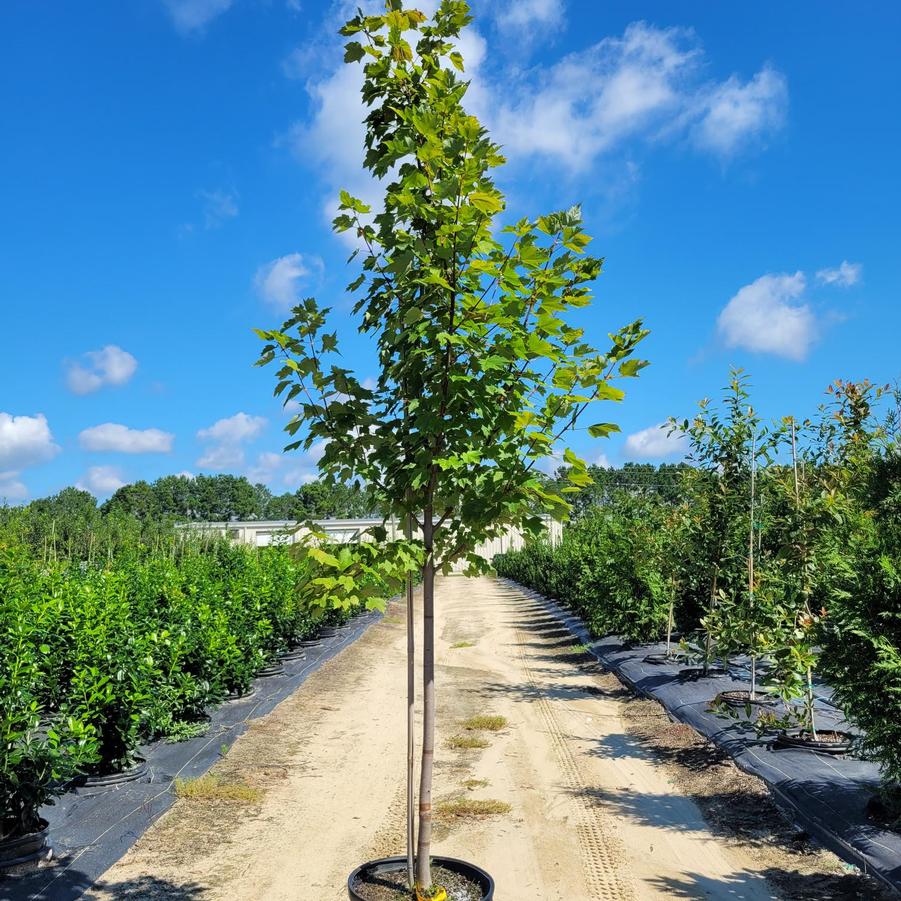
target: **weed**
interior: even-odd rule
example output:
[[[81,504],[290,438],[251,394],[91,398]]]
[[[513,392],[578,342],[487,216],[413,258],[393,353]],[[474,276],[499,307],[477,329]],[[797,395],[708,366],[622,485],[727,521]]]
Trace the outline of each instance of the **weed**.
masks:
[[[508,803],[493,799],[481,799],[460,798],[438,803],[437,808],[438,816],[472,819],[509,813],[512,808]]]
[[[462,786],[471,792],[479,788],[483,788],[489,786],[489,780],[485,779],[478,779],[473,778],[462,781]]]
[[[193,721],[178,720],[171,723],[165,734],[165,740],[169,743],[175,743],[188,740],[205,734],[209,727],[209,723],[204,721]]]
[[[448,747],[455,750],[483,749],[489,747],[489,742],[482,738],[471,735],[457,735],[450,738],[447,743]]]
[[[497,715],[476,715],[465,721],[461,724],[463,728],[469,731],[484,731],[497,732],[503,729],[507,726],[508,722],[505,717]]]
[[[226,783],[218,776],[211,774],[192,779],[175,779],[175,790],[177,797],[194,801],[233,801],[247,803],[257,803],[262,799],[263,793],[260,789],[241,783]]]
[[[451,649],[458,649],[469,648],[474,647],[474,643],[469,641],[459,641],[451,645]]]

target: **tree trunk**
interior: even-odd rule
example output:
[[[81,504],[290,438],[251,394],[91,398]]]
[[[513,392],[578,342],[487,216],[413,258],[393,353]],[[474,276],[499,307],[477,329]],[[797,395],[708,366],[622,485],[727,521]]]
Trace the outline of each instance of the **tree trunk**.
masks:
[[[432,543],[432,524],[430,512],[427,512],[424,520],[423,537],[426,558],[423,567],[423,734],[419,800],[419,818],[416,872],[416,883],[423,888],[431,887],[430,855],[432,826],[432,809],[431,800],[434,754],[436,708],[434,666],[434,594],[435,574]]]

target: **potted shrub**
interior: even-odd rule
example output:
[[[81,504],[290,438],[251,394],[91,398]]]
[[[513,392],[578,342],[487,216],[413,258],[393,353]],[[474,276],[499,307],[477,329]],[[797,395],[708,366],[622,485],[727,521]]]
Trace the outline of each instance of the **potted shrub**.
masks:
[[[515,525],[534,535],[542,530],[541,514],[567,515],[565,495],[539,478],[536,470],[593,401],[622,399],[615,377],[636,375],[644,364],[632,355],[646,332],[638,321],[614,333],[609,350],[599,353],[562,316],[570,309],[587,305],[602,261],[584,254],[588,243],[579,208],[515,222],[495,233],[492,222],[506,205],[490,174],[505,161],[479,121],[464,111],[463,60],[456,45],[470,18],[466,2],[444,0],[431,20],[397,0],[388,0],[385,15],[357,15],[344,26],[347,63],[365,61],[362,94],[370,110],[366,119],[365,168],[382,181],[385,201],[376,215],[365,202],[342,191],[335,227],[357,243],[363,269],[349,285],[361,331],[375,338],[380,369],[374,387],[365,387],[351,371],[326,361],[337,350],[337,336],[326,329],[327,312],[312,299],[303,300],[280,329],[258,331],[264,345],[258,364],[278,363],[276,394],[301,403],[301,412],[285,427],[294,438],[286,450],[325,443],[319,466],[324,478],[343,483],[360,480],[370,488],[385,516],[408,521],[418,551],[423,617],[423,714],[417,837],[414,851],[413,805],[409,808],[407,857],[367,864],[350,875],[349,896],[366,899],[371,879],[395,879],[399,898],[444,898],[441,880],[465,879],[476,899],[492,896],[491,878],[475,866],[431,855],[436,700],[434,638],[436,576],[462,559],[472,572],[486,571],[489,564],[474,553],[479,542]],[[566,449],[568,492],[590,482],[584,461]],[[602,438],[618,427],[603,422],[588,426],[589,435]]]
[[[41,643],[47,605],[42,597],[31,594],[30,587],[38,578],[37,572],[23,573],[20,560],[14,564],[5,551],[0,566],[0,734],[0,870],[33,861],[46,854],[47,824],[40,816],[39,809],[64,791],[70,779],[96,757],[97,745],[93,730],[75,718],[49,714],[41,699],[44,688],[42,673],[43,658],[50,652],[50,646]]]

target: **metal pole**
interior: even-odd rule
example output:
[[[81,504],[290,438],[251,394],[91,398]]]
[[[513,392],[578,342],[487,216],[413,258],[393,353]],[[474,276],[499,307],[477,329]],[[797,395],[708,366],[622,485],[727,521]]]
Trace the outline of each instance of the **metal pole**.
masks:
[[[415,828],[414,768],[415,762],[414,735],[415,683],[415,655],[413,596],[413,583],[412,574],[408,572],[406,578],[406,617],[407,639],[407,812],[407,865],[409,888],[413,889],[415,882],[414,838]],[[408,541],[412,541],[412,514],[408,512],[405,519],[405,536]]]

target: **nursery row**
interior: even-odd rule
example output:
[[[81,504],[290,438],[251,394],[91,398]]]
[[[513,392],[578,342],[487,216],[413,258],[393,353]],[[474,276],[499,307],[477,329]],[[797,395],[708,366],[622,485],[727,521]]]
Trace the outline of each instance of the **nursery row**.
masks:
[[[0,539],[0,841],[39,829],[39,809],[76,777],[120,772],[134,765],[139,742],[161,735],[175,739],[202,731],[207,707],[247,691],[256,673],[328,625],[338,625],[391,588],[382,576],[375,544],[336,549],[308,547],[258,549],[231,545],[223,540],[200,542],[172,539],[165,551],[134,553],[96,565],[41,560],[8,536]]]
[[[817,738],[812,689],[818,674],[830,683],[847,719],[864,733],[863,749],[883,762],[887,790],[896,790],[901,774],[901,444],[898,431],[898,397],[867,383],[834,383],[817,419],[802,422],[789,418],[765,425],[750,406],[746,377],[736,371],[721,406],[704,401],[695,419],[669,423],[688,438],[690,464],[678,475],[678,491],[614,490],[567,528],[558,547],[536,544],[495,558],[496,571],[559,600],[580,614],[597,635],[619,634],[636,641],[669,638],[667,655],[680,655],[707,669],[740,655],[751,662],[752,686],[747,699],[762,725],[800,728],[800,738]]]

